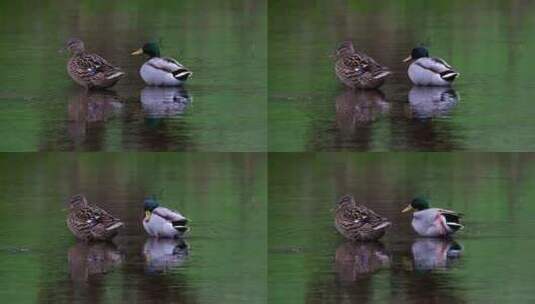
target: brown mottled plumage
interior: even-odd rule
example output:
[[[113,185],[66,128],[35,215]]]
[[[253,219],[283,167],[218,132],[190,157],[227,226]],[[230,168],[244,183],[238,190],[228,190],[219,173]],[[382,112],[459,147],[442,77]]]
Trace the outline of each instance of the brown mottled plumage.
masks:
[[[390,222],[385,218],[377,214],[370,209],[360,204],[357,204],[351,195],[346,195],[339,200],[335,215],[335,226],[339,233],[348,239],[356,241],[370,241],[379,239],[385,234],[386,228],[390,227]]]
[[[385,67],[380,65],[372,58],[361,52],[355,51],[352,41],[344,41],[336,51],[335,72],[340,81],[351,88],[364,89],[371,89],[380,87],[384,82],[386,77],[392,73]]]
[[[75,195],[70,199],[69,213],[67,217],[67,226],[77,239],[84,241],[103,241],[112,239],[118,233],[118,229],[123,226],[122,222],[104,210],[96,206],[88,204],[86,198],[82,195]]]
[[[125,74],[121,69],[110,64],[103,58],[95,54],[86,53],[83,42],[79,39],[73,38],[67,42],[67,49],[71,52],[72,56],[68,62],[67,66],[67,70],[71,78],[77,83],[82,86],[90,89],[93,88],[101,89],[110,87],[116,84]]]

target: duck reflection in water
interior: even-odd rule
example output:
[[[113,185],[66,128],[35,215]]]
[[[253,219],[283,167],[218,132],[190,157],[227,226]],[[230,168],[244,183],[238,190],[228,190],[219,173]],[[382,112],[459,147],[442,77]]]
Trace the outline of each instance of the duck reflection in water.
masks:
[[[356,127],[369,124],[375,121],[390,110],[390,104],[386,101],[385,96],[380,90],[346,90],[336,98],[336,120],[339,128],[343,130],[349,130],[351,133]]]
[[[456,260],[461,256],[463,249],[461,245],[454,240],[430,238],[422,238],[414,241],[411,248],[413,259],[413,264],[415,269],[421,271],[430,271],[436,269],[446,269]]]
[[[110,272],[124,261],[124,254],[118,250],[114,244],[109,242],[87,243],[83,242],[79,242],[69,248],[68,255],[69,272],[71,280],[78,282],[85,282],[93,275],[105,274]]]
[[[380,270],[380,269],[389,268],[391,263],[391,258],[384,248],[383,244],[379,242],[345,242],[337,248],[335,256],[335,271],[340,281],[350,283],[366,277]]]
[[[141,92],[141,101],[144,112],[148,118],[162,118],[175,116],[183,113],[191,102],[191,99],[186,90],[182,87],[159,87],[147,86]]]
[[[89,124],[101,122],[105,122],[122,111],[123,104],[115,92],[105,90],[91,91],[81,90],[78,94],[74,95],[68,105],[68,115],[70,123],[70,132],[75,138],[79,135],[84,135]]]
[[[183,264],[188,256],[188,244],[182,239],[167,239],[149,238],[145,243],[143,249],[143,253],[145,260],[145,268],[147,273],[160,273],[169,271]]]
[[[411,112],[411,116],[420,119],[426,119],[444,116],[448,114],[451,110],[459,101],[459,96],[455,90],[449,87],[428,87],[414,86],[409,93],[409,100]]]
[[[342,147],[350,147],[353,149],[366,150],[370,149],[373,137],[373,123],[381,117],[390,111],[391,105],[386,101],[385,96],[380,90],[346,90],[336,98],[336,124],[335,128],[337,131],[334,140],[336,145]]]

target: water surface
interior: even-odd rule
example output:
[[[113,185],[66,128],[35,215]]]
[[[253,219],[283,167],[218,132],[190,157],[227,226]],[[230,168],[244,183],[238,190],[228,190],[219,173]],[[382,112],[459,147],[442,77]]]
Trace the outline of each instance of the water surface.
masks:
[[[535,233],[534,208],[535,154],[389,153],[350,153],[284,154],[270,154],[269,163],[268,285],[270,303],[529,303],[535,301],[533,270],[535,259],[532,253],[535,247]],[[333,209],[338,198],[351,192],[356,199],[389,219],[393,225],[378,243],[354,243],[346,241],[333,227]],[[428,196],[432,205],[464,212],[465,229],[452,240],[438,240],[421,238],[412,231],[409,215],[399,212],[406,206],[405,202],[416,195]]]
[[[111,1],[95,3],[91,1],[45,1],[3,2],[0,6],[0,65],[3,71],[0,75],[0,117],[1,135],[0,151],[55,151],[59,150],[110,151],[136,150],[148,151],[266,151],[266,10],[264,1],[158,1],[129,1]],[[82,38],[88,51],[96,53],[124,69],[127,75],[107,93],[114,95],[113,102],[105,95],[79,96],[85,93],[68,76],[66,70],[67,54],[57,52],[71,36]],[[145,59],[129,54],[147,41],[161,41],[161,55],[174,57],[195,73],[184,88],[188,98],[187,106],[173,97],[178,93],[162,90],[148,94],[138,72]],[[76,102],[89,109],[73,120],[71,109]]]
[[[280,2],[269,2],[268,65],[269,151],[337,151],[342,150],[365,151],[448,151],[455,150],[490,151],[530,151],[535,149],[535,129],[533,99],[535,88],[531,75],[535,65],[531,55],[535,50],[535,24],[531,14],[535,8],[534,3],[526,1],[425,1],[421,0],[399,1],[322,1],[309,5],[302,0]],[[345,39],[352,39],[357,47],[391,69],[394,73],[380,89],[363,94],[350,92],[341,85],[334,74],[332,54],[336,46]],[[415,92],[406,74],[407,65],[401,63],[413,47],[421,43],[427,45],[432,55],[442,57],[462,74],[450,91],[425,91]]]
[[[17,153],[4,156],[0,161],[0,284],[0,297],[7,303],[266,303],[266,162],[264,154],[208,154],[130,153],[36,154]],[[82,192],[91,201],[125,221],[125,227],[111,244],[99,243],[87,245],[76,241],[66,226],[66,204],[69,196]],[[142,205],[143,197],[149,194],[159,195],[165,206],[179,210],[190,219],[190,231],[184,241],[150,239],[144,231],[141,222],[144,215]]]

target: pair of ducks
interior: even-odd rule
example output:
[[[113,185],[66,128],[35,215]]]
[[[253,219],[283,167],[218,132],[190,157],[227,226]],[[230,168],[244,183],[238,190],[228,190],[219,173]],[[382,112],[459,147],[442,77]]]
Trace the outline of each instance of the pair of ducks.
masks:
[[[69,229],[77,239],[88,242],[91,241],[105,241],[110,240],[117,235],[120,228],[124,226],[123,222],[98,206],[90,204],[83,195],[75,195],[70,199],[69,206],[69,211],[66,222]],[[145,230],[150,236],[158,238],[180,238],[188,229],[187,225],[188,219],[178,212],[160,206],[157,200],[152,197],[144,199],[144,204],[145,216],[143,220],[143,226]]]
[[[72,55],[67,64],[67,70],[69,75],[75,82],[84,87],[90,89],[105,89],[111,87],[126,75],[120,68],[111,64],[99,55],[86,52],[83,41],[77,38],[72,38],[67,41],[66,47]],[[143,45],[143,47],[133,52],[132,55],[138,55],[145,54],[149,56],[149,60],[142,65],[139,72],[141,77],[147,85],[158,86],[177,86],[183,84],[193,73],[176,60],[168,57],[160,57],[160,53],[159,44],[150,42]]]
[[[335,72],[340,81],[351,88],[364,89],[374,89],[381,86],[392,72],[387,68],[379,64],[372,58],[362,52],[357,51],[351,41],[344,41],[336,51]],[[447,62],[442,59],[434,57],[429,57],[429,53],[426,48],[421,46],[413,49],[410,56],[405,59],[404,62],[412,61],[408,69],[408,75],[413,84],[419,86],[449,86],[460,74],[453,69]]]
[[[373,241],[379,239],[385,234],[386,229],[392,225],[386,218],[379,215],[370,209],[361,204],[358,204],[351,195],[346,195],[339,200],[335,213],[335,226],[339,233],[348,239],[356,241]],[[448,237],[464,227],[460,223],[461,214],[454,211],[437,208],[430,208],[428,201],[422,198],[414,198],[411,202],[402,212],[414,211],[412,222],[412,226],[416,233],[425,237]]]

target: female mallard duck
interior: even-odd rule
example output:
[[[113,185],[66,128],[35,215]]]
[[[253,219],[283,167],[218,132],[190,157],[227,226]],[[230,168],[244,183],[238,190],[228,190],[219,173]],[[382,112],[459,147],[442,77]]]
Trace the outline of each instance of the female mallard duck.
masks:
[[[460,223],[460,218],[462,215],[454,211],[436,208],[430,208],[427,200],[418,197],[413,199],[411,202],[402,212],[406,212],[414,210],[412,222],[412,227],[420,236],[431,237],[445,237],[451,235],[464,227]]]
[[[386,230],[391,224],[387,219],[377,214],[370,209],[360,204],[357,204],[351,195],[346,195],[339,200],[335,213],[335,226],[339,233],[348,239],[356,241],[371,241],[379,239],[384,235]]]
[[[149,56],[149,60],[143,64],[140,70],[140,75],[147,85],[161,86],[177,86],[183,84],[192,74],[192,72],[186,68],[175,59],[167,57],[160,57],[160,50],[157,43],[145,43],[143,47],[133,52],[132,55],[136,55],[145,54]]]
[[[372,58],[361,52],[356,51],[352,42],[350,41],[344,41],[336,51],[335,72],[340,81],[351,88],[366,89],[372,89],[380,87],[384,82],[386,77],[392,73],[385,67],[380,65]]]
[[[109,240],[116,236],[119,228],[123,226],[122,222],[104,210],[94,205],[90,205],[83,195],[76,195],[71,198],[69,206],[69,213],[67,219],[67,226],[77,239],[85,241],[102,241]]]
[[[145,218],[143,220],[143,226],[145,230],[150,236],[160,238],[172,238],[181,237],[188,229],[186,225],[188,221],[183,215],[176,211],[174,211],[164,207],[160,207],[156,199],[152,197],[144,199]]]
[[[110,87],[116,84],[125,74],[121,69],[110,64],[103,58],[98,55],[85,52],[84,43],[79,39],[73,38],[68,40],[67,44],[67,48],[72,55],[67,65],[67,69],[68,73],[73,80],[80,85],[89,89],[94,88],[101,89]]]
[[[424,47],[418,47],[413,49],[410,56],[404,59],[404,62],[408,62],[414,60],[410,65],[408,69],[408,75],[414,85],[427,86],[449,86],[460,74],[454,70],[447,62],[442,59],[434,57],[429,57],[429,51]]]

